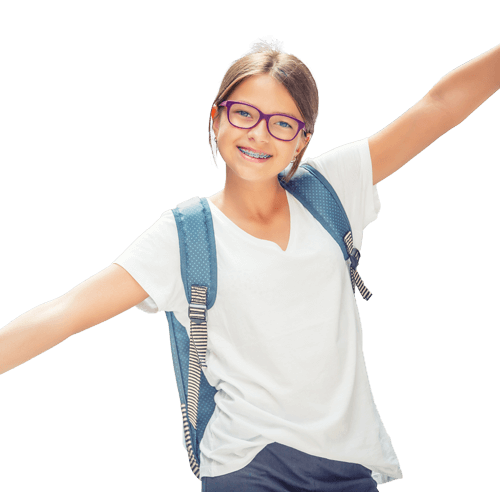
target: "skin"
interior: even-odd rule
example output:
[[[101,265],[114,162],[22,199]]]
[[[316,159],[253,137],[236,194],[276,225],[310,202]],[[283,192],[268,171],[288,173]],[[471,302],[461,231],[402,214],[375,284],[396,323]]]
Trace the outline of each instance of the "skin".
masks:
[[[252,234],[265,239],[273,236],[273,231],[280,230],[285,231],[287,241],[286,228],[289,232],[289,210],[285,190],[279,185],[277,177],[310,140],[311,134],[306,137],[302,131],[292,141],[286,142],[278,140],[269,134],[264,119],[253,129],[240,129],[232,126],[227,119],[226,107],[223,112],[213,123],[213,130],[216,137],[219,151],[226,164],[226,180],[224,189],[209,198],[214,204],[238,225]],[[285,87],[266,73],[250,77],[236,87],[229,99],[250,103],[266,113],[288,113],[303,121],[302,117],[295,102]],[[243,157],[237,147],[251,148],[273,156],[260,163],[251,163]]]

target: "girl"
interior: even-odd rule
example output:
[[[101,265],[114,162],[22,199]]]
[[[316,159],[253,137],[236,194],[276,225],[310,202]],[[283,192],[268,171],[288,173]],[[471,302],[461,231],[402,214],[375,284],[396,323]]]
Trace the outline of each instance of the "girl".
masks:
[[[209,313],[206,379],[217,389],[216,408],[202,439],[200,474],[204,491],[375,491],[378,485],[403,477],[399,463],[374,403],[366,373],[361,344],[361,327],[349,271],[337,245],[312,215],[280,183],[277,176],[285,170],[286,182],[294,176],[312,137],[318,108],[318,94],[312,74],[299,59],[260,44],[253,51],[235,62],[227,72],[211,108],[209,125],[226,166],[225,188],[208,199],[216,240],[219,283],[216,302]],[[179,243],[173,212],[168,210],[109,267],[55,300],[38,307],[12,321],[0,331],[0,373],[6,372],[75,334],[136,306],[144,310],[173,312],[183,325],[189,327],[188,306],[181,278]],[[306,162],[321,173],[334,188],[350,220],[355,248],[360,249],[363,229],[376,218],[380,207],[376,186],[446,132],[458,124],[500,87],[500,45],[445,76],[426,96],[392,124],[372,136],[335,149]]]

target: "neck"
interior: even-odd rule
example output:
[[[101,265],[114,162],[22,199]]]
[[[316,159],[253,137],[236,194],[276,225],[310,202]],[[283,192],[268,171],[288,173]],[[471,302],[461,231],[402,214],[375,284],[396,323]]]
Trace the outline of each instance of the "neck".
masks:
[[[287,203],[286,192],[279,183],[276,176],[272,179],[265,181],[245,181],[235,177],[227,173],[225,186],[223,190],[214,196],[216,201],[212,201],[226,209],[245,217],[250,221],[267,222],[277,215]]]

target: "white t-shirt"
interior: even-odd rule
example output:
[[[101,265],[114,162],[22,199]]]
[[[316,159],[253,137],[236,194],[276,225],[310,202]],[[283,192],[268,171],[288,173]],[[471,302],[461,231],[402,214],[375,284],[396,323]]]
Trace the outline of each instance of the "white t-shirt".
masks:
[[[269,443],[278,442],[314,456],[360,464],[372,470],[372,477],[380,484],[402,477],[398,460],[375,405],[368,380],[362,348],[362,332],[357,305],[352,290],[348,265],[337,243],[292,194],[286,192],[290,210],[291,228],[289,243],[285,252],[274,242],[257,238],[242,230],[208,200],[213,218],[218,270],[218,289],[215,303],[208,313],[207,367],[203,371],[209,383],[217,389],[215,410],[206,428],[200,447],[200,477],[222,475],[242,469]],[[169,311],[189,330],[188,305],[181,276],[178,234],[172,211],[167,209],[156,223],[141,235],[115,262],[127,270],[150,296],[136,307],[148,312]],[[332,185],[343,205],[352,228],[354,246],[361,251],[363,229],[377,217],[380,207],[377,189],[373,184],[371,160],[367,138],[337,148],[318,157],[304,161],[320,171]]]

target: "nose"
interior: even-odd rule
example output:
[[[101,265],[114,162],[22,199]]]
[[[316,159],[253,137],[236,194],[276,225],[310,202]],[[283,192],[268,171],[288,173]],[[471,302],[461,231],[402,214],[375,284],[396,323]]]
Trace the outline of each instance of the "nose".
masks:
[[[248,134],[249,138],[253,138],[259,141],[268,141],[271,137],[268,131],[267,127],[267,123],[265,119],[262,119],[256,126],[248,130]]]

